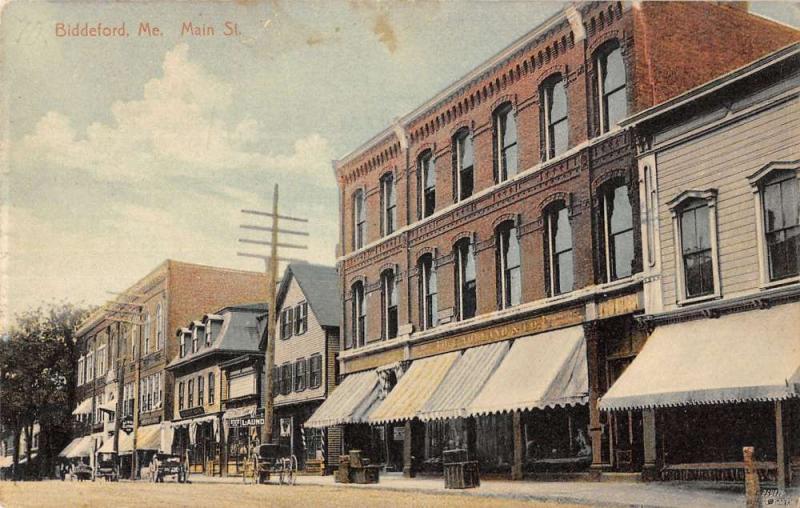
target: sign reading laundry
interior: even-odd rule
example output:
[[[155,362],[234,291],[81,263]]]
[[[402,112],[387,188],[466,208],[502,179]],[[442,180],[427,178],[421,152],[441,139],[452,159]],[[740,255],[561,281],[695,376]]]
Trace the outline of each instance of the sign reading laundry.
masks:
[[[260,409],[255,415],[238,418],[234,418],[229,420],[229,424],[231,428],[244,427],[248,427],[264,425],[265,421],[263,410],[264,409]]]

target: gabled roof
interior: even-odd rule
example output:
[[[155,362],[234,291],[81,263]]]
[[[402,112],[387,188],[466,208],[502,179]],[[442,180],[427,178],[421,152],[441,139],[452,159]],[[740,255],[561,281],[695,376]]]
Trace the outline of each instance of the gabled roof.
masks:
[[[216,353],[240,354],[250,352],[258,352],[263,332],[263,327],[259,318],[268,312],[266,303],[225,307],[209,316],[222,316],[222,323],[216,335],[212,337],[213,343],[207,347],[204,342],[197,352],[187,354],[182,358],[176,358],[168,365],[169,369],[179,366],[184,365]]]
[[[337,272],[335,267],[308,263],[291,263],[286,268],[278,290],[276,308],[281,309],[292,279],[296,279],[310,307],[320,325],[324,327],[339,327],[339,323],[341,307],[341,299],[338,287],[339,281]]]

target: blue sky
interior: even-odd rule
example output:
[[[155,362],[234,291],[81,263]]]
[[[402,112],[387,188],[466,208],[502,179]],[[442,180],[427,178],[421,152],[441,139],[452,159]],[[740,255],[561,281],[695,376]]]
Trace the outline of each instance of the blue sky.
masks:
[[[311,261],[333,263],[338,230],[336,189],[331,163],[532,28],[559,9],[561,3],[521,1],[382,2],[335,0],[331,1],[215,2],[10,2],[3,7],[1,27],[8,149],[1,226],[0,250],[10,253],[0,261],[0,331],[13,314],[44,301],[61,299],[98,305],[110,296],[105,292],[122,290],[167,258],[245,269],[263,269],[259,261],[236,257],[242,208],[268,209],[273,183],[281,184],[283,211],[310,218],[311,247],[304,257]],[[124,22],[131,36],[122,38],[56,38],[55,23],[84,23],[117,26]],[[800,26],[797,4],[754,2],[751,10]],[[215,26],[216,37],[193,37],[180,34],[183,22]],[[163,36],[141,37],[135,35],[140,21],[161,28]],[[238,23],[239,36],[221,35],[224,22]]]

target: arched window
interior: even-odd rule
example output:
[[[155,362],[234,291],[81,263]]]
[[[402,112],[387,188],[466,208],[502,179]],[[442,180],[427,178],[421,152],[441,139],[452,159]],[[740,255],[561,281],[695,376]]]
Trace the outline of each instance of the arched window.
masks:
[[[387,173],[380,178],[381,200],[381,230],[382,236],[388,235],[395,231],[396,227],[396,198],[394,177],[392,173]]]
[[[596,62],[597,73],[598,107],[600,118],[601,133],[607,132],[616,125],[619,121],[627,116],[626,75],[624,63],[619,43],[615,41],[606,45],[597,55]]]
[[[420,313],[420,329],[425,330],[431,328],[437,325],[438,321],[438,306],[437,283],[436,271],[432,254],[426,254],[420,258],[418,267],[419,271],[419,291]]]
[[[474,256],[474,249],[470,239],[464,238],[456,243],[454,247],[455,265],[455,285],[456,317],[460,320],[468,319],[474,317],[476,312],[476,270]]]
[[[553,296],[571,291],[574,286],[573,257],[573,243],[571,227],[569,216],[569,210],[563,202],[557,202],[549,207],[545,213],[546,260],[548,271],[548,296]]]
[[[454,181],[455,185],[454,194],[454,201],[458,202],[471,196],[474,189],[474,158],[472,137],[467,129],[462,129],[454,136],[452,145],[454,165]]]
[[[156,308],[157,343],[156,347],[158,351],[163,348],[164,344],[164,323],[162,305],[159,303]]]
[[[363,247],[365,242],[366,228],[366,210],[363,190],[359,189],[353,194],[353,249],[355,250]]]
[[[143,338],[143,354],[147,354],[152,350],[150,349],[151,343],[151,317],[148,311],[144,317],[144,325],[142,330]]]
[[[436,171],[432,151],[427,151],[420,156],[418,163],[419,185],[420,192],[419,195],[420,199],[419,202],[420,218],[426,218],[434,213],[436,205]]]
[[[397,337],[398,327],[398,300],[396,280],[394,271],[390,269],[382,271],[381,278],[382,321],[382,338],[387,339],[391,339]]]
[[[353,284],[351,289],[352,309],[352,322],[350,342],[349,347],[363,347],[366,343],[365,336],[366,319],[365,296],[364,285],[360,280]]]
[[[547,160],[557,156],[567,150],[569,146],[568,108],[566,91],[562,77],[558,75],[547,80],[540,91],[543,101],[541,110],[543,130],[543,158]]]
[[[512,221],[505,221],[496,228],[496,264],[498,299],[498,308],[502,309],[518,305],[521,301],[521,260],[519,242],[515,225]]]
[[[632,272],[632,265],[634,257],[633,216],[627,186],[624,182],[616,181],[601,188],[601,206],[604,246],[603,253],[605,269],[605,281],[611,281],[630,276]]]
[[[496,110],[493,116],[495,148],[495,180],[497,183],[502,182],[516,175],[518,166],[517,155],[517,131],[514,112],[511,104],[507,103]]]

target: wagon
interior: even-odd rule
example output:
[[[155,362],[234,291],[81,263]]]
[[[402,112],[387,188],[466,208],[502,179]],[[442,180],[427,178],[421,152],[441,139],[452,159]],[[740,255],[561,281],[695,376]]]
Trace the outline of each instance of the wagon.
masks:
[[[270,480],[271,474],[277,474],[279,477],[279,483],[294,485],[296,478],[298,467],[298,462],[296,456],[292,455],[286,448],[278,444],[262,444],[254,449],[255,474],[259,483],[265,483]]]
[[[165,477],[173,477],[179,483],[183,483],[187,481],[187,470],[180,456],[171,454],[157,453],[150,464],[150,479],[154,482],[164,482]]]
[[[119,473],[117,463],[117,454],[112,452],[97,452],[96,462],[95,479],[104,479],[107,481],[118,481],[119,477]]]

